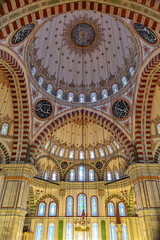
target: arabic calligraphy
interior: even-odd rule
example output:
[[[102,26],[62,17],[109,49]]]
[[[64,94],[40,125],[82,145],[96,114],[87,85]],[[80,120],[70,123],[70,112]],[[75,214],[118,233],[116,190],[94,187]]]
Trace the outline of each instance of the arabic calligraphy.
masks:
[[[38,101],[35,106],[35,112],[38,118],[44,119],[49,118],[52,113],[53,109],[52,105],[48,100],[42,99]]]
[[[22,27],[15,32],[11,38],[11,44],[14,45],[20,44],[21,42],[25,40],[32,31],[36,25],[35,23],[31,23],[29,24],[28,24]]]
[[[129,103],[126,101],[122,99],[120,99],[116,101],[112,106],[112,113],[116,118],[121,120],[125,118],[129,115],[130,110]]]

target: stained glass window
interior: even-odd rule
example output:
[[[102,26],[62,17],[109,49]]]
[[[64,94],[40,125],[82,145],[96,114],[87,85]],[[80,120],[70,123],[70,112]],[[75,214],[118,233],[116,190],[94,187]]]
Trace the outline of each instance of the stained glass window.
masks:
[[[126,215],[125,210],[125,206],[123,202],[121,202],[118,204],[119,212],[120,216],[125,216]]]
[[[50,84],[48,84],[47,87],[47,91],[50,95],[52,92],[53,86]]]
[[[127,78],[128,77],[124,76],[122,78],[122,84],[124,87],[127,83]]]
[[[47,141],[44,148],[45,148],[46,151],[49,145],[50,145],[50,141]]]
[[[69,153],[69,159],[73,159],[74,155],[74,151],[72,149]]]
[[[53,223],[49,223],[48,227],[48,231],[47,240],[54,240],[55,228],[55,224]]]
[[[108,97],[108,93],[107,89],[103,89],[102,92],[102,99],[104,99]]]
[[[7,135],[8,131],[9,125],[8,123],[3,123],[1,129],[1,134],[6,135]]]
[[[89,181],[94,181],[94,171],[95,170],[91,169],[89,171]]]
[[[32,67],[31,71],[33,76],[35,76],[36,72],[36,68],[34,67]]]
[[[79,96],[79,101],[80,103],[84,103],[85,101],[85,94],[81,93]]]
[[[45,208],[46,204],[43,202],[42,201],[39,205],[38,210],[38,216],[45,216]]]
[[[160,134],[160,123],[157,124],[157,130],[159,136]]]
[[[67,196],[67,201],[66,212],[66,216],[73,216],[73,199],[70,195],[68,198]]]
[[[73,102],[74,100],[74,94],[71,92],[69,92],[68,95],[68,102]]]
[[[79,153],[79,157],[82,161],[84,158],[84,151],[80,151]]]
[[[44,180],[48,180],[49,178],[49,171],[46,171],[44,175]]]
[[[65,150],[66,149],[62,148],[59,153],[59,157],[63,157],[64,155]]]
[[[37,177],[40,178],[41,178],[42,174],[42,169],[40,169]]]
[[[68,222],[70,223],[66,223],[66,233],[65,240],[72,240],[72,234],[73,236],[72,229],[72,223]]]
[[[132,65],[129,69],[130,75],[132,76],[134,74],[135,70],[133,66]]]
[[[111,146],[109,145],[107,145],[107,148],[110,154],[114,153],[113,152],[113,150]]]
[[[115,213],[114,206],[113,202],[110,202],[107,204],[108,216],[115,216]]]
[[[119,175],[119,172],[117,171],[114,172],[115,178],[117,180],[121,179],[120,178]]]
[[[87,213],[86,210],[87,203],[86,202],[86,195],[82,194],[79,194],[78,197],[78,216],[82,216],[83,209],[86,216]]]
[[[135,63],[137,63],[138,57],[137,53],[135,56]]]
[[[75,171],[76,170],[72,169],[70,171],[70,181],[75,181]]]
[[[38,82],[41,87],[43,84],[44,79],[43,78],[41,75],[38,79]]]
[[[43,224],[42,223],[38,223],[36,227],[36,229],[35,240],[42,240]]]
[[[117,93],[118,91],[118,87],[117,83],[115,83],[112,85],[112,89],[113,93]]]
[[[91,95],[91,102],[93,102],[97,101],[97,96],[96,92],[92,92]]]
[[[51,202],[53,203],[50,203],[49,212],[49,216],[56,216],[56,212],[57,206],[55,202]]]
[[[92,240],[99,240],[99,234],[98,223],[94,223],[96,222],[92,223]]]
[[[54,154],[57,148],[57,145],[54,145],[52,148],[51,153]]]
[[[62,99],[63,97],[63,90],[62,89],[58,89],[57,92],[57,98]]]
[[[114,144],[117,149],[119,150],[120,147],[118,143],[116,142],[118,141],[113,141]]]
[[[93,159],[95,158],[95,154],[93,150],[90,150],[90,158]]]
[[[85,181],[85,167],[83,166],[79,166],[78,169],[78,181]]]
[[[55,171],[53,171],[51,177],[51,181],[56,181],[57,179],[57,172]]]
[[[117,240],[116,227],[117,226],[113,223],[111,223],[109,227],[110,233],[110,240]]]
[[[101,148],[99,148],[99,151],[100,157],[104,157],[105,155],[104,150]]]
[[[91,199],[91,206],[92,216],[98,216],[98,204],[97,197],[93,196]]]
[[[112,181],[112,175],[110,171],[107,171],[107,181]]]
[[[128,236],[128,232],[126,223],[122,223],[123,232],[122,233],[122,240],[128,240],[129,239]]]

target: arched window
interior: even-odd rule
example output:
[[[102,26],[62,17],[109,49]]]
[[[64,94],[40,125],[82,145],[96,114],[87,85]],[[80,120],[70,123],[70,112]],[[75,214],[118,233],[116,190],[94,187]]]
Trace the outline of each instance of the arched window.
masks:
[[[72,149],[69,153],[69,159],[73,159],[74,157],[74,151]]]
[[[57,208],[57,206],[55,202],[51,202],[49,206],[49,216],[56,216]]]
[[[94,223],[96,222],[92,223],[92,240],[99,240],[99,234],[98,223]]]
[[[160,123],[158,123],[157,126],[157,132],[159,136],[160,134]]]
[[[48,146],[49,148],[50,142],[51,141],[47,141],[44,148],[46,149],[44,150],[47,150]]]
[[[84,194],[79,194],[78,197],[78,216],[82,216],[82,215],[83,209],[86,217],[87,214],[87,204],[86,195]]]
[[[113,202],[109,202],[107,205],[108,216],[115,216],[114,202],[113,204]]]
[[[107,89],[103,89],[102,92],[102,99],[104,99],[108,97],[108,93]]]
[[[66,223],[66,233],[65,240],[72,240],[72,234],[73,236],[72,229],[72,223],[68,222],[70,223]]]
[[[81,103],[85,103],[85,94],[81,93],[80,95],[79,93],[79,102]]]
[[[119,172],[117,171],[114,172],[115,178],[117,180],[121,179],[120,178],[119,175]]]
[[[93,159],[95,158],[95,154],[93,150],[90,150],[90,158]]]
[[[38,223],[36,227],[36,229],[35,240],[42,240],[43,226],[43,224],[42,223]]]
[[[38,216],[45,216],[45,210],[46,204],[44,202],[40,202],[38,208]]]
[[[93,102],[97,101],[97,96],[96,92],[92,92],[91,95],[91,102]]]
[[[36,72],[36,68],[34,67],[32,67],[31,71],[33,76],[35,76]]]
[[[100,157],[105,157],[105,154],[103,149],[101,148],[99,148],[99,151]]]
[[[118,141],[113,141],[114,144],[117,149],[119,150],[120,147],[118,143],[116,142]]]
[[[120,217],[121,216],[123,216],[121,217],[126,216],[125,207],[124,203],[122,202],[121,201],[118,205]]]
[[[47,87],[47,91],[50,95],[52,92],[53,86],[50,84],[48,84]]]
[[[85,181],[85,167],[83,166],[79,166],[78,169],[78,181]]]
[[[117,226],[113,223],[112,222],[109,226],[110,234],[110,240],[117,240],[116,227]]]
[[[48,228],[47,240],[54,240],[55,230],[55,224],[53,223],[49,223]]]
[[[71,92],[69,92],[68,95],[68,102],[73,102],[74,100],[74,94]]]
[[[43,78],[41,75],[38,79],[38,82],[41,87],[43,84],[44,79]]]
[[[110,171],[107,171],[107,181],[112,181],[112,175]]]
[[[56,181],[57,179],[57,172],[55,171],[53,171],[51,177],[51,181]]]
[[[44,180],[48,180],[49,178],[49,171],[45,171],[44,178]]]
[[[73,169],[71,169],[70,172],[69,180],[71,181],[75,181],[75,170]]]
[[[127,83],[127,78],[128,77],[124,76],[122,78],[122,84],[124,87]]]
[[[92,216],[98,216],[98,203],[96,195],[95,197],[94,195],[91,199],[91,210],[92,214],[91,212]]]
[[[59,157],[63,157],[64,155],[65,150],[66,149],[62,148],[59,153]]]
[[[1,127],[1,134],[3,135],[7,135],[8,131],[9,125],[8,123],[3,123]]]
[[[82,161],[84,158],[84,151],[80,151],[79,153],[79,157]]]
[[[115,83],[112,85],[112,89],[113,93],[117,93],[118,91],[118,87],[117,83]]]
[[[135,70],[133,66],[132,65],[129,69],[129,72],[131,76],[134,74]]]
[[[122,240],[128,240],[129,239],[128,236],[127,226],[126,223],[122,223],[123,232],[122,233]]]
[[[42,177],[42,169],[40,169],[37,177],[40,178]]]
[[[73,216],[73,197],[69,196],[67,197],[66,206],[66,216]]]
[[[89,171],[89,181],[94,181],[94,171],[95,170],[91,169]]]
[[[57,92],[57,98],[62,99],[63,97],[63,90],[62,89],[58,89]]]
[[[111,146],[109,145],[107,145],[107,148],[110,154],[114,153],[113,152],[113,150]]]
[[[51,153],[54,154],[57,148],[57,145],[54,145],[52,148]]]
[[[137,53],[135,56],[135,63],[137,63],[138,57]]]

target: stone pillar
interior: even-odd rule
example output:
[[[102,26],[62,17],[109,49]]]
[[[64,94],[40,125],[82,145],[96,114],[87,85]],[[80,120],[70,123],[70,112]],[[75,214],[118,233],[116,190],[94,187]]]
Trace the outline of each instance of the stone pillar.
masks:
[[[133,184],[136,198],[137,208],[137,212],[140,222],[140,228],[141,236],[143,240],[158,240],[160,235],[159,225],[160,211],[160,205],[159,190],[158,186],[160,178],[158,175],[159,175],[160,171],[160,165],[156,164],[145,164],[135,163],[137,164],[130,165],[126,172],[127,175],[130,176],[131,180]]]
[[[3,240],[21,240],[22,238],[22,234],[25,217],[26,213],[27,213],[26,208],[28,192],[33,176],[37,175],[38,173],[35,167],[28,164],[9,164],[7,165],[0,165],[0,169],[1,168],[3,173],[4,181],[1,193],[0,206],[0,239]]]

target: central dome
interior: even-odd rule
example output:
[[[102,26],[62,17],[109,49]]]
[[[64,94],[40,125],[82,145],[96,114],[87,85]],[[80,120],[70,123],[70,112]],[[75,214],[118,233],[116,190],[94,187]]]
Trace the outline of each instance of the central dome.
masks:
[[[79,101],[79,94],[83,93],[87,102],[92,92],[96,92],[98,99],[102,90],[107,90],[106,96],[113,94],[112,86],[116,83],[119,89],[123,87],[122,80],[123,77],[126,84],[132,76],[134,72],[137,52],[136,41],[132,31],[128,25],[119,18],[116,18],[109,15],[91,11],[75,11],[53,17],[48,19],[39,25],[33,36],[30,40],[28,47],[28,59],[30,59],[29,65],[34,78],[46,89],[48,93],[55,95],[59,98],[68,99],[68,93],[72,93],[74,97],[74,101]],[[130,71],[130,67],[132,67],[132,71]]]

